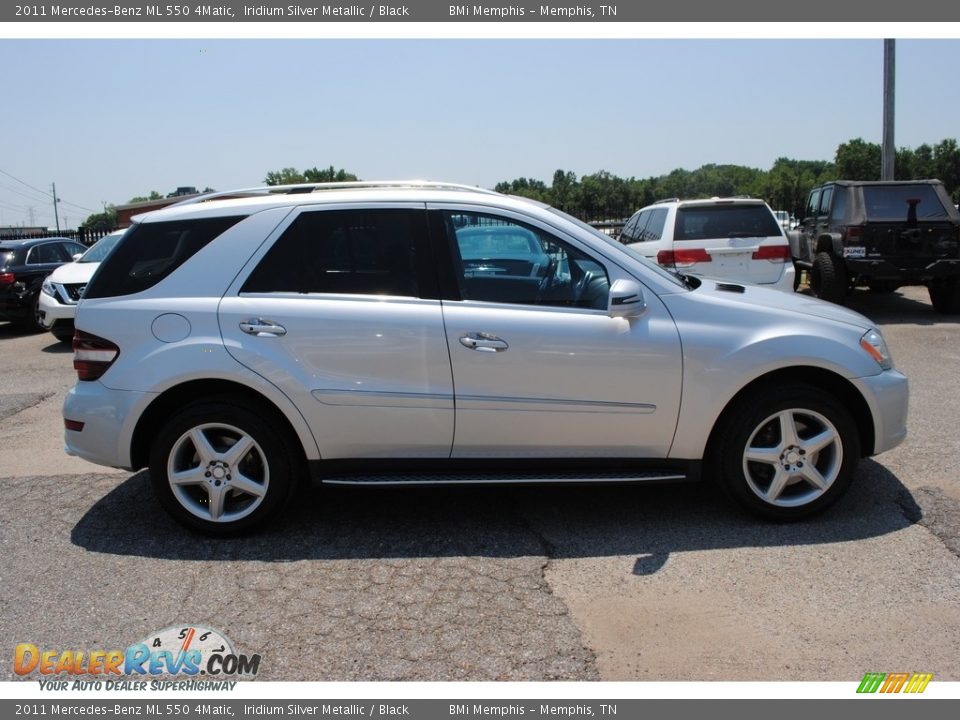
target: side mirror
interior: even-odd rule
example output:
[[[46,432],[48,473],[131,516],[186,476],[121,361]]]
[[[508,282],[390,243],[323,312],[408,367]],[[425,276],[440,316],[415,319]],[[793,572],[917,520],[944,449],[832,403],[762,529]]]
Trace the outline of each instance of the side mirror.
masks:
[[[646,309],[646,305],[641,285],[637,281],[629,279],[616,279],[610,287],[609,295],[608,314],[613,317],[636,317],[642,315]]]
[[[72,255],[72,260],[75,261],[79,259],[85,253],[76,253]]]

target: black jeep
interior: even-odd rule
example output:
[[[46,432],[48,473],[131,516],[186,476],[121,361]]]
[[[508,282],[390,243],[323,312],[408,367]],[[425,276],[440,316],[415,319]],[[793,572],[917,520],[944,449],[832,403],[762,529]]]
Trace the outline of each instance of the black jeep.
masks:
[[[927,285],[933,307],[942,313],[960,313],[960,216],[939,180],[919,180],[915,181],[836,181],[814,188],[809,195],[804,219],[796,231],[789,233],[791,250],[798,273],[807,269],[814,296],[841,304],[847,291],[863,284],[875,292],[892,292],[902,285]]]

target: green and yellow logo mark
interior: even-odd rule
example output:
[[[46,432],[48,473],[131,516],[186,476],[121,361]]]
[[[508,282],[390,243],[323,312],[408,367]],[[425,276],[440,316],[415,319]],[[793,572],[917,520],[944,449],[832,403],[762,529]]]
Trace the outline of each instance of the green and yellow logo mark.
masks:
[[[861,693],[909,693],[914,694],[923,693],[933,676],[931,673],[866,673],[863,678],[856,692]]]

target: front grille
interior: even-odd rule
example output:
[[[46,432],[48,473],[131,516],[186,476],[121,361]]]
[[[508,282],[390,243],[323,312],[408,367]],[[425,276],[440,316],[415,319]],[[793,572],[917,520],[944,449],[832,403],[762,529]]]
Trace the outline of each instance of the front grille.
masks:
[[[75,303],[80,300],[82,293],[87,284],[83,283],[81,284],[64,284],[63,287],[66,294],[70,301]]]

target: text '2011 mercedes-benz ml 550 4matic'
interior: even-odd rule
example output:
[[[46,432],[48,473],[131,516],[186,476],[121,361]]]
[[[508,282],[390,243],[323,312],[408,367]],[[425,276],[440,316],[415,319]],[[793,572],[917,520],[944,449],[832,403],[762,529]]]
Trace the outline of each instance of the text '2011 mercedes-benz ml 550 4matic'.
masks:
[[[312,476],[326,483],[361,484],[621,482],[715,478],[744,508],[771,518],[792,519],[821,511],[847,490],[859,460],[892,448],[906,436],[907,380],[895,370],[880,330],[858,313],[815,299],[743,284],[688,277],[666,270],[566,214],[532,201],[454,184],[395,182],[273,187],[204,196],[140,217],[106,258],[89,284],[76,316],[75,365],[79,378],[64,404],[67,451],[99,464],[131,469],[147,468],[161,504],[182,524],[214,535],[246,531],[281,510],[298,485]]]

